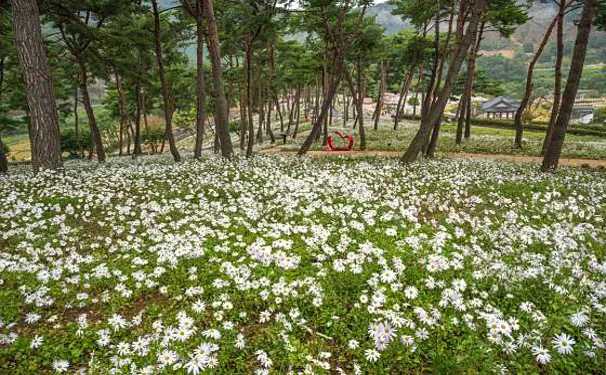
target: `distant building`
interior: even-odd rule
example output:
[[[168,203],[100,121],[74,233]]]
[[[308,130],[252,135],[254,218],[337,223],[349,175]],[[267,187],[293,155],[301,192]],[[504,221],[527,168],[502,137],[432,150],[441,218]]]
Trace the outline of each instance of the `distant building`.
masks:
[[[502,96],[500,96],[486,102],[482,105],[482,109],[484,113],[486,113],[487,118],[497,118],[502,119],[503,117],[507,118],[513,118],[520,105],[520,103],[512,99]]]

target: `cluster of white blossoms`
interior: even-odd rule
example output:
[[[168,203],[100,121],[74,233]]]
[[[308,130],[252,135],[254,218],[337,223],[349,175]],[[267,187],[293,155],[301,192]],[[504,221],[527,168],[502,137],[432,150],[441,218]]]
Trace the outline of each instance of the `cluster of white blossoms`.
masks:
[[[392,160],[314,160],[267,156],[229,162],[213,158],[197,162],[169,163],[165,157],[112,161],[104,166],[69,162],[65,174],[17,172],[0,178],[0,371],[132,374],[158,374],[162,373],[353,374],[408,371],[503,372],[590,372],[605,368],[606,356],[606,174],[601,171],[563,169],[557,176],[536,174],[534,167],[490,162],[455,160],[432,161],[405,167]]]

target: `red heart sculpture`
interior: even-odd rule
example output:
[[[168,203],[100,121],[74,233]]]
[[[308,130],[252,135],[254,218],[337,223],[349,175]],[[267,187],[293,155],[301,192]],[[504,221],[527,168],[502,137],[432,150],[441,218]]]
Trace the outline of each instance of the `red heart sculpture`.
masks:
[[[328,145],[328,151],[350,151],[353,149],[354,145],[354,137],[350,135],[345,135],[339,131],[335,131],[334,134],[338,136],[343,140],[347,140],[349,142],[348,143],[347,147],[341,147],[335,146],[333,141],[333,137],[332,135],[327,137]]]

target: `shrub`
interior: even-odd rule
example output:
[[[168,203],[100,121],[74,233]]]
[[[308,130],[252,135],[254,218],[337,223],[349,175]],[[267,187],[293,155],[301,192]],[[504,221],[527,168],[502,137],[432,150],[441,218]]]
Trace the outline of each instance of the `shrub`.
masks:
[[[229,124],[229,131],[232,132],[238,132],[240,128],[240,120],[231,120]]]
[[[142,143],[159,143],[163,140],[165,133],[164,129],[163,129],[159,127],[149,127],[142,132],[141,137]]]
[[[89,132],[79,132],[77,136],[75,130],[69,129],[71,130],[62,131],[60,137],[60,145],[62,152],[68,152],[71,157],[79,158],[81,149],[88,151],[92,150],[93,146],[92,139]]]

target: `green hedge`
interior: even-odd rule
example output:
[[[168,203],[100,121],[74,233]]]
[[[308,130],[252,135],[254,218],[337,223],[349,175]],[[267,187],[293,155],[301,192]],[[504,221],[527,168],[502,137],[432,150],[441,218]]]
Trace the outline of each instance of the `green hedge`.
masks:
[[[568,134],[593,136],[602,137],[606,137],[606,127],[601,125],[588,125],[570,124],[568,130]],[[513,121],[499,120],[494,119],[474,118],[471,122],[473,125],[480,126],[496,127],[508,129],[515,129]],[[524,124],[524,130],[532,130],[545,132],[548,126],[548,122],[535,122],[528,124]]]
[[[582,125],[580,124],[570,124],[568,130],[568,134],[593,136],[602,137],[606,137],[606,126],[597,124]],[[472,118],[471,123],[472,125],[488,127],[492,127],[508,129],[515,129],[513,121],[509,120],[505,120],[481,118]],[[524,129],[545,132],[547,129],[549,123],[545,121],[538,121],[528,124],[524,124]],[[403,118],[409,120],[420,120],[421,116],[404,115]],[[444,119],[454,122],[454,118],[446,117]]]

